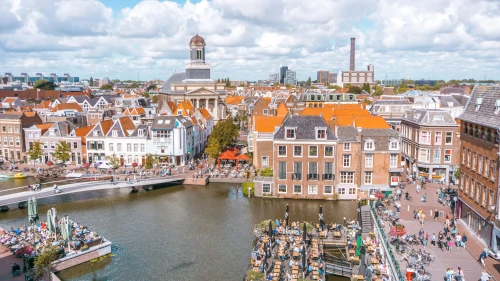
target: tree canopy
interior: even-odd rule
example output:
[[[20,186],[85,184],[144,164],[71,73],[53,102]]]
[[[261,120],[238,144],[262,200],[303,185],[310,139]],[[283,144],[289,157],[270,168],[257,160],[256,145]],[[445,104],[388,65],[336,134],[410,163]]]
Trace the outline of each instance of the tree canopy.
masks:
[[[360,94],[362,90],[359,86],[351,85],[349,85],[348,90],[349,93]]]
[[[112,169],[118,169],[121,165],[120,159],[118,157],[114,152],[112,155],[109,155],[105,157],[109,162],[109,163],[112,167]]]
[[[145,168],[147,169],[151,169],[157,165],[159,161],[157,157],[153,156],[151,153],[147,153],[145,159]]]
[[[106,84],[102,86],[99,88],[102,90],[113,90],[113,85],[111,84]]]
[[[91,87],[94,86],[94,82],[93,77],[90,77],[89,84]]]
[[[59,141],[56,143],[56,147],[52,155],[55,160],[59,162],[60,161],[62,162],[58,164],[64,164],[64,162],[69,161],[69,160],[71,156],[71,144],[65,141]]]
[[[36,141],[31,143],[29,151],[27,153],[29,157],[30,160],[33,160],[33,165],[35,165],[35,162],[39,157],[44,155],[44,151],[43,151],[41,142],[40,141]]]
[[[370,86],[369,84],[365,82],[362,87],[362,91],[363,90],[368,93],[370,93],[371,89],[370,91]]]
[[[133,82],[129,84],[128,88],[138,88],[139,86],[137,82]]]
[[[308,77],[307,81],[306,82],[306,86],[311,86],[311,77]]]
[[[226,148],[233,144],[239,133],[238,126],[234,124],[233,118],[229,117],[227,119],[219,121],[215,126],[208,140],[208,146],[205,152],[212,158],[217,158],[221,151]]]
[[[34,82],[34,88],[37,89],[50,90],[54,90],[57,85],[55,83],[42,79],[40,79]]]

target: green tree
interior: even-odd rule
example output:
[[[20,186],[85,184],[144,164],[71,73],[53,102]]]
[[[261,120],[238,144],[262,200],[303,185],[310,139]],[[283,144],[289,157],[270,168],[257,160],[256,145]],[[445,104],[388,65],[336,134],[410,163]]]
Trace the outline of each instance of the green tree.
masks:
[[[121,165],[121,162],[118,156],[114,153],[111,155],[109,155],[105,157],[109,162],[109,163],[112,167],[113,171],[114,170],[118,169]]]
[[[359,86],[351,85],[349,85],[348,90],[349,93],[360,94],[362,90]]]
[[[208,146],[206,152],[211,158],[216,159],[222,150],[228,147],[233,144],[239,133],[238,127],[230,116],[227,119],[219,121],[215,126],[209,138],[208,142]]]
[[[94,86],[94,82],[93,77],[90,77],[89,84],[91,87]]]
[[[246,273],[246,279],[244,280],[253,281],[265,281],[265,274],[261,272],[257,271],[249,270]]]
[[[102,90],[113,90],[113,85],[109,84],[106,84],[102,86],[99,88]]]
[[[139,87],[138,83],[134,82],[133,82],[129,84],[128,88],[138,88]]]
[[[272,86],[276,86],[274,87],[279,86],[279,83],[278,82],[274,82]]]
[[[53,269],[52,262],[53,262],[57,259],[58,253],[58,249],[55,247],[50,246],[49,248],[45,248],[45,250],[35,257],[34,264],[34,269],[38,277],[42,277],[49,276],[51,272]]]
[[[226,78],[225,84],[226,82],[226,87],[230,87],[230,82],[229,78]]]
[[[264,177],[273,177],[273,172],[272,168],[268,167],[264,168],[259,171],[259,176]]]
[[[156,90],[157,89],[157,85],[155,84],[151,84],[153,85],[150,85],[147,87],[147,91]]]
[[[248,197],[250,191],[250,196],[254,196],[255,187],[254,186],[254,182],[244,182],[242,185],[242,192],[244,196]]]
[[[30,160],[33,160],[33,164],[35,167],[35,161],[40,158],[39,157],[44,155],[44,151],[43,151],[41,142],[40,141],[36,141],[32,143],[31,143],[29,151],[27,153],[29,157]]]
[[[56,164],[60,164],[63,165],[67,160],[68,162],[71,156],[71,144],[65,141],[59,141],[56,143],[56,147],[52,155],[54,159],[58,162],[60,162]]]
[[[146,154],[145,163],[145,168],[148,169],[153,169],[151,168],[156,167],[159,161],[157,157],[153,156],[151,153],[147,153],[149,154]]]
[[[373,96],[379,96],[383,95],[383,88],[378,86],[377,86],[374,91]]]
[[[158,103],[158,95],[154,95],[152,98],[152,102],[154,103]]]
[[[43,79],[38,79],[40,80],[35,81],[34,86],[35,89],[52,90],[54,90],[56,86],[54,83]]]
[[[236,116],[236,121],[238,121],[240,129],[242,129],[246,121],[247,123],[248,118],[248,114],[244,111],[238,111],[237,115]]]
[[[368,93],[369,93],[371,92],[370,87],[371,86],[367,83],[364,83],[362,89],[363,90]]]
[[[336,85],[328,85],[328,87],[326,88],[331,89],[339,90],[342,88],[340,86]]]
[[[311,86],[311,77],[308,77],[307,81],[306,82],[306,86]]]

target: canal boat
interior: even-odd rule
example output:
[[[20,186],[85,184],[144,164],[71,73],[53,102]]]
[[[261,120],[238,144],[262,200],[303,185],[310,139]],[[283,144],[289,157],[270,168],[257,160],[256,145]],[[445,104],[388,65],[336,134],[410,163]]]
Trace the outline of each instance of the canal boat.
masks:
[[[26,175],[22,173],[15,173],[13,174],[0,174],[0,178],[7,178],[18,179],[22,179],[26,178]]]

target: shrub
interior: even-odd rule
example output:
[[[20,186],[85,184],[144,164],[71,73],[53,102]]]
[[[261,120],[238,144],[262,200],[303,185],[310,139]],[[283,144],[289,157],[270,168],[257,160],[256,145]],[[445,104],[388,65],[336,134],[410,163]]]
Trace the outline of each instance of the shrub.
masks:
[[[249,188],[251,188],[250,192],[250,196],[254,196],[255,190],[254,183],[252,182],[244,182],[242,185],[242,192],[244,196],[248,196],[249,190]]]
[[[269,167],[265,168],[264,168],[260,170],[260,176],[265,177],[272,177],[273,175],[273,170]]]
[[[332,199],[336,201],[337,200],[339,199],[339,194],[335,192],[336,193],[333,193]]]
[[[251,270],[248,270],[246,273],[246,280],[249,281],[265,281],[265,277],[264,273]]]

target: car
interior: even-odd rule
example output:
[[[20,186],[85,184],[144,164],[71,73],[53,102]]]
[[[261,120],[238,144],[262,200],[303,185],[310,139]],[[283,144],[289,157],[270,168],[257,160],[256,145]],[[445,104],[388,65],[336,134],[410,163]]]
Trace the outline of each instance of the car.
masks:
[[[108,169],[112,168],[112,166],[109,162],[103,161],[101,162],[97,162],[98,166],[96,167],[99,169]]]

